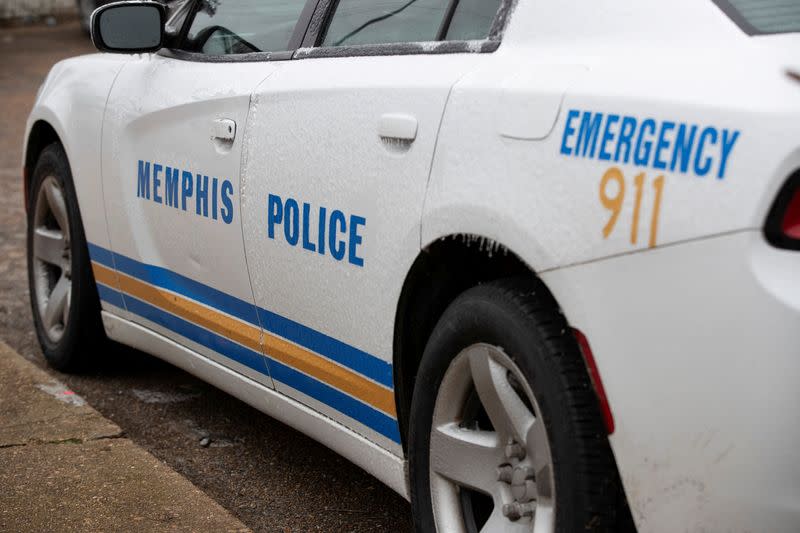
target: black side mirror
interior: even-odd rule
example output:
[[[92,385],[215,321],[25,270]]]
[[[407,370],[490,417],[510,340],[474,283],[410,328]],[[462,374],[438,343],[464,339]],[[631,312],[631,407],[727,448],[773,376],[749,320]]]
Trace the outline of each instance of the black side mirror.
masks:
[[[137,0],[111,3],[103,6],[93,12],[91,22],[91,32],[93,42],[97,49],[104,52],[119,53],[140,53],[153,52],[162,48],[164,40],[164,29],[166,17],[166,9],[164,5],[158,2],[150,0]]]

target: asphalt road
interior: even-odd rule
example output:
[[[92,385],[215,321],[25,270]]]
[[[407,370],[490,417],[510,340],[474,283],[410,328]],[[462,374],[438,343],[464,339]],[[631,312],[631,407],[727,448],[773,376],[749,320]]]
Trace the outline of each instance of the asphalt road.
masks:
[[[248,526],[257,531],[400,532],[411,530],[409,504],[375,479],[321,445],[222,392],[177,369],[148,356],[119,347],[107,353],[107,363],[92,374],[79,376],[54,373],[100,412],[124,429],[125,435],[182,474]],[[91,44],[74,23],[53,27],[0,29],[0,337],[30,361],[44,367],[44,362],[34,335],[28,297],[25,260],[25,222],[20,164],[25,122],[39,86],[51,65],[62,58],[92,52]],[[206,448],[199,443],[207,437],[211,442]]]

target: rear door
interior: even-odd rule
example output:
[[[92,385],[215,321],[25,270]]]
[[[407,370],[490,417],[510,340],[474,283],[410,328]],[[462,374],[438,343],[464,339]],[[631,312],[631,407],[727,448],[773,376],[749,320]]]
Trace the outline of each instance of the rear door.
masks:
[[[109,96],[103,131],[102,166],[112,254],[96,249],[92,255],[108,259],[97,270],[97,279],[122,290],[116,305],[126,310],[128,318],[259,382],[273,386],[261,351],[261,334],[245,260],[240,209],[242,190],[240,179],[243,140],[253,90],[277,69],[270,52],[287,50],[304,6],[292,0],[245,0],[228,3],[196,3],[198,8],[187,14],[186,37],[177,49],[133,57],[121,72]]]
[[[403,280],[420,249],[420,218],[438,130],[451,86],[464,74],[491,59],[491,55],[467,52],[493,49],[496,43],[470,40],[488,36],[499,2],[489,0],[452,2],[448,0],[339,0],[331,14],[316,13],[314,19],[331,21],[318,34],[307,37],[306,47],[258,87],[253,98],[244,157],[242,206],[246,254],[264,335],[265,351],[276,388],[399,454],[400,442],[393,385],[392,350],[395,312]]]

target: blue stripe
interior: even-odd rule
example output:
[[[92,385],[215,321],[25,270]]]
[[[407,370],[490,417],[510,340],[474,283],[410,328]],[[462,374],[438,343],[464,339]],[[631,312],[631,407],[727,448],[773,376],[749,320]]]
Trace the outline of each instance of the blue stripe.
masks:
[[[219,310],[295,343],[309,350],[322,355],[391,389],[394,384],[391,364],[357,348],[294,321],[262,308],[257,308],[249,303],[210,287],[160,267],[144,264],[117,253],[113,253],[98,246],[90,244],[90,254],[93,260],[153,285],[166,289]],[[124,295],[126,303],[129,296]]]
[[[121,309],[125,309],[122,293],[103,284],[97,283],[96,285],[100,299],[109,303]]]
[[[91,260],[109,268],[114,269],[113,256],[112,252],[101,247],[88,242],[88,249]]]
[[[259,315],[263,328],[267,331],[289,340],[307,349],[322,355],[359,373],[391,389],[393,388],[392,365],[376,357],[315,330],[262,308],[258,308]]]
[[[120,254],[111,252],[95,245],[90,245],[90,254],[93,260],[128,275],[161,288],[172,291],[216,309],[259,327],[257,311],[254,305],[213,288],[161,267],[144,264]],[[107,262],[110,256],[113,262]]]
[[[361,423],[395,442],[400,443],[399,427],[395,419],[321,382],[270,358],[265,358],[260,354],[216,334],[159,309],[129,295],[124,295],[129,311],[170,330],[181,336],[206,347],[228,358],[287,385]],[[267,373],[267,363],[272,374]]]

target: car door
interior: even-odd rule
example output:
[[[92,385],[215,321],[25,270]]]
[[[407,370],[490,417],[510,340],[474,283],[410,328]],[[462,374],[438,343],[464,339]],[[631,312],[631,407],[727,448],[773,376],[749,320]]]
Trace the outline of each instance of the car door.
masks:
[[[403,280],[420,249],[420,218],[439,125],[451,87],[461,76],[489,60],[489,54],[465,53],[493,49],[492,42],[470,40],[487,37],[500,2],[462,0],[454,14],[450,0],[421,0],[417,3],[391,0],[339,0],[332,14],[315,13],[315,20],[330,19],[323,32],[306,38],[316,47],[303,49],[255,90],[246,136],[242,205],[246,254],[264,335],[265,351],[276,388],[392,451],[400,451],[392,368],[392,347],[395,313]]]
[[[98,278],[111,276],[121,290],[125,311],[130,319],[265,385],[272,386],[261,348],[261,333],[245,261],[240,208],[243,191],[240,180],[243,134],[248,117],[251,94],[257,85],[276,70],[273,52],[287,51],[303,6],[292,0],[246,0],[230,3],[198,2],[186,20],[185,37],[176,49],[133,57],[121,71],[109,96],[103,129],[102,160],[104,191],[112,250],[111,263],[98,270]]]

